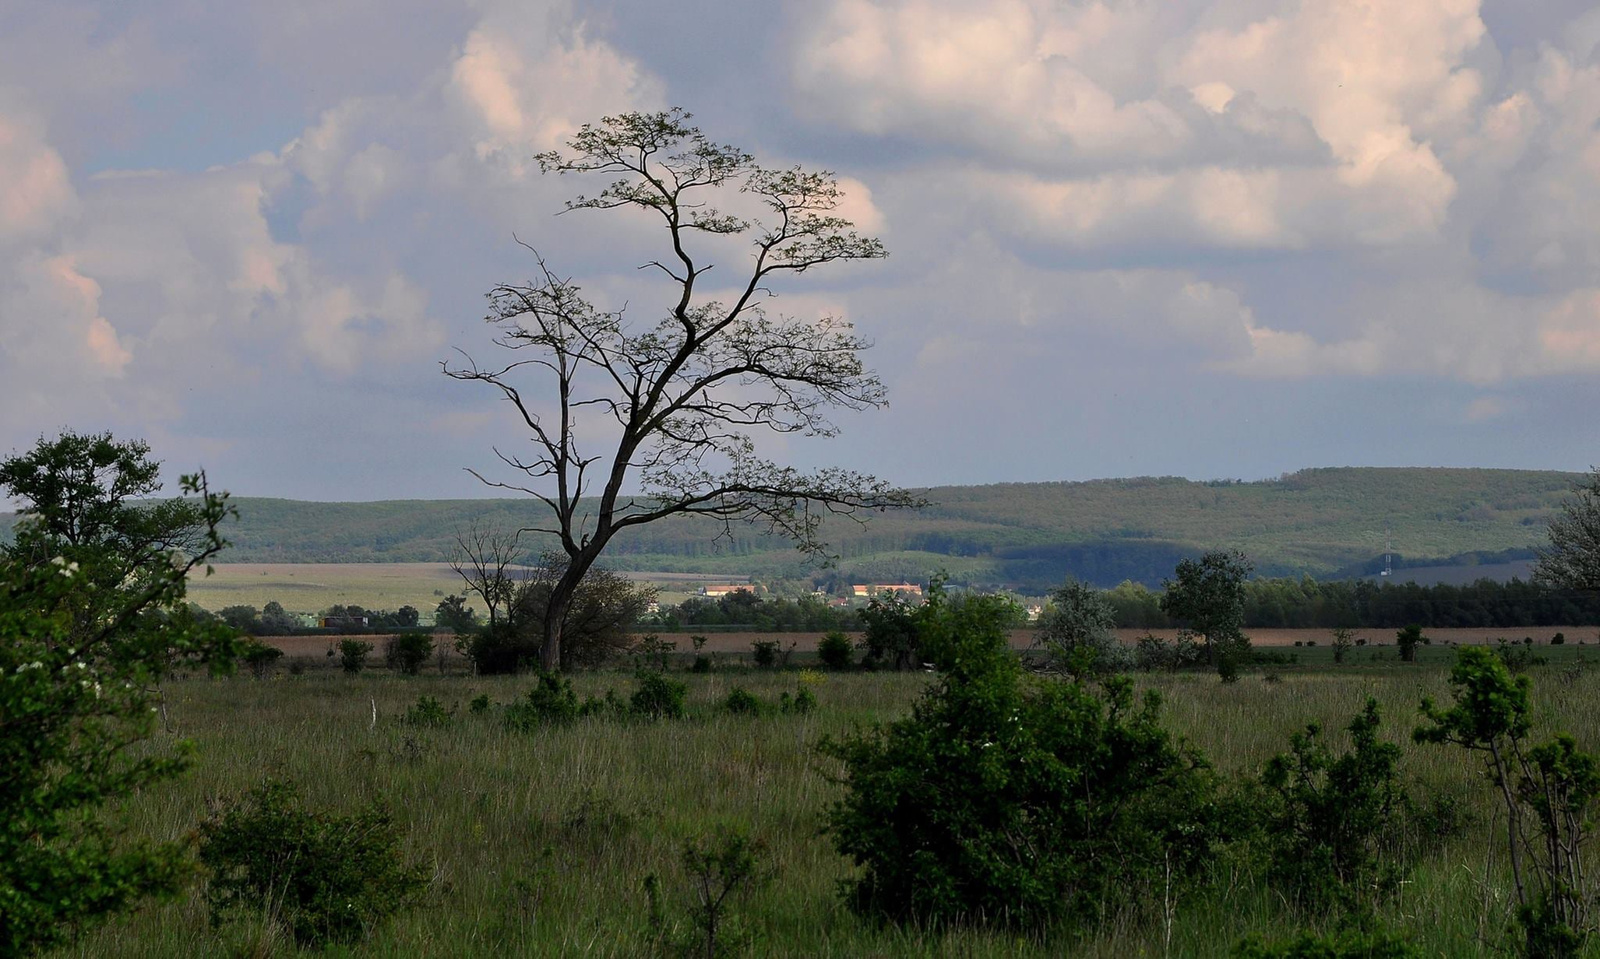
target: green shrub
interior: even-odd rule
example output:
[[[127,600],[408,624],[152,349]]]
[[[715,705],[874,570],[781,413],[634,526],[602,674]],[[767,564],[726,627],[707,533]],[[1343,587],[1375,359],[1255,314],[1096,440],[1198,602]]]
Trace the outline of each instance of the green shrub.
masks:
[[[655,634],[649,634],[636,641],[631,648],[631,652],[642,662],[653,660],[658,671],[664,672],[668,669],[669,658],[676,649],[676,642],[663,640]]]
[[[205,896],[215,924],[232,911],[269,915],[284,925],[302,946],[356,941],[381,919],[413,903],[426,885],[426,869],[405,865],[400,852],[402,834],[388,813],[377,804],[350,817],[305,809],[293,784],[271,779],[200,826],[199,860],[212,874]]]
[[[1423,635],[1421,626],[1417,624],[1410,624],[1397,631],[1396,640],[1400,655],[1400,659],[1405,662],[1416,662],[1416,651],[1418,646],[1431,644],[1431,639]]]
[[[408,708],[402,719],[405,724],[415,726],[429,728],[441,728],[451,724],[453,717],[453,709],[446,709],[440,701],[428,696],[421,696],[414,705]]]
[[[270,674],[274,665],[283,655],[282,650],[253,638],[248,638],[239,643],[239,659],[245,663],[257,679],[264,679]]]
[[[844,888],[851,909],[868,916],[938,922],[995,922],[1033,926],[1050,922],[1091,923],[1111,904],[1137,903],[1162,882],[1181,882],[1207,860],[1214,808],[1214,779],[1197,753],[1170,738],[1157,722],[1159,699],[1152,693],[1135,709],[1130,681],[1113,677],[1099,694],[1077,681],[1027,681],[1006,642],[1009,613],[980,597],[949,605],[935,589],[917,641],[941,673],[906,718],[869,732],[821,742],[820,751],[841,763],[846,794],[826,813],[825,826],[839,851],[862,869]]]
[[[373,644],[353,639],[344,639],[339,644],[341,669],[347,674],[353,675],[358,673],[364,668],[367,656],[373,649]]]
[[[545,725],[568,724],[579,717],[580,707],[570,681],[555,674],[541,673],[525,698],[506,707],[504,721],[507,728],[519,731],[529,731]]]
[[[1583,752],[1572,737],[1562,731],[1537,746],[1527,742],[1531,727],[1528,677],[1514,676],[1502,653],[1478,647],[1460,647],[1450,677],[1454,701],[1449,709],[1441,709],[1429,698],[1422,699],[1421,712],[1430,725],[1417,727],[1413,735],[1417,742],[1453,744],[1480,755],[1488,778],[1504,805],[1507,843],[1518,906],[1517,917],[1524,930],[1523,954],[1532,957],[1576,957],[1600,926],[1594,911],[1600,884],[1586,866],[1583,848],[1592,838],[1596,813],[1600,811],[1600,755]]]
[[[762,704],[755,696],[740,687],[733,687],[728,694],[724,702],[724,707],[728,712],[736,714],[759,715],[762,711]]]
[[[775,640],[757,640],[752,642],[752,659],[757,668],[772,668],[777,665],[779,656],[779,642]]]
[[[782,713],[787,714],[791,713],[805,715],[817,709],[817,698],[808,685],[802,681],[796,693],[792,696],[786,691],[781,694],[779,706]]]
[[[1401,818],[1410,804],[1396,772],[1400,748],[1377,737],[1380,720],[1377,701],[1369,697],[1362,712],[1347,727],[1352,745],[1350,751],[1336,758],[1323,739],[1321,725],[1314,723],[1291,738],[1291,751],[1270,760],[1261,779],[1271,800],[1264,816],[1265,835],[1272,851],[1270,878],[1284,893],[1315,909],[1338,908],[1367,914],[1375,903],[1393,893],[1401,878],[1401,865],[1384,845],[1399,837]]]
[[[823,636],[818,645],[817,652],[820,663],[826,668],[834,670],[844,670],[850,668],[853,659],[854,647],[849,637],[842,633],[835,631]]]
[[[492,703],[490,697],[486,694],[481,694],[470,701],[469,706],[470,713],[474,715],[481,715],[487,713],[491,709]]]
[[[1347,930],[1331,936],[1319,936],[1306,931],[1294,940],[1269,945],[1256,936],[1247,939],[1234,948],[1233,959],[1422,959],[1424,954],[1403,938],[1382,933]]]
[[[386,643],[386,664],[404,675],[417,676],[432,652],[434,644],[428,635],[417,633],[407,633],[392,636]]]
[[[685,713],[686,684],[671,680],[659,673],[641,670],[636,676],[638,687],[630,698],[631,713],[652,718],[681,718]]]

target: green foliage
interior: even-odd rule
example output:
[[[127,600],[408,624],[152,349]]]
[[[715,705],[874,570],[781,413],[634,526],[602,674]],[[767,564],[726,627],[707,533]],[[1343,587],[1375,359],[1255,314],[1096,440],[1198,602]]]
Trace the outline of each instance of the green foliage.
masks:
[[[217,527],[231,512],[224,495],[208,493],[203,475],[183,477],[182,488],[193,498],[170,504],[132,504],[123,500],[156,492],[158,467],[143,444],[68,433],[55,441],[41,440],[32,453],[0,462],[0,488],[22,501],[22,521],[13,544],[0,547],[0,770],[0,956],[24,956],[70,943],[86,928],[146,897],[173,895],[189,877],[182,843],[136,840],[99,813],[102,807],[177,776],[188,766],[189,746],[145,746],[155,724],[160,681],[175,670],[203,666],[225,672],[234,660],[235,633],[220,622],[201,622],[185,602],[186,576],[224,546]]]
[[[1331,644],[1333,651],[1333,656],[1335,664],[1342,664],[1349,651],[1355,644],[1354,630],[1345,627],[1335,627],[1332,632]]]
[[[1204,651],[1188,631],[1180,631],[1175,641],[1169,642],[1153,634],[1146,634],[1137,640],[1134,652],[1134,663],[1136,668],[1142,671],[1163,671],[1170,672],[1199,665],[1204,661]]]
[[[1208,659],[1226,683],[1237,679],[1238,667],[1248,661],[1250,649],[1249,638],[1243,633],[1245,583],[1253,568],[1249,560],[1237,551],[1209,551],[1199,561],[1184,559],[1177,566],[1174,580],[1166,581],[1161,606],[1164,612],[1203,637]]]
[[[818,702],[814,693],[808,685],[801,684],[792,699],[787,692],[783,693],[780,703],[782,712],[803,715],[811,713],[817,708]]]
[[[238,658],[245,663],[256,679],[264,679],[269,675],[279,659],[284,655],[280,649],[250,637],[238,644]]]
[[[917,619],[917,608],[896,593],[883,597],[876,597],[859,613],[864,626],[863,644],[865,648],[862,664],[865,668],[874,669],[889,667],[899,670],[920,666],[921,660]]]
[[[1413,734],[1418,742],[1454,744],[1481,755],[1488,779],[1496,786],[1506,812],[1506,836],[1518,901],[1518,919],[1524,930],[1523,953],[1528,956],[1555,957],[1577,956],[1596,930],[1595,901],[1599,889],[1586,867],[1583,845],[1589,838],[1600,794],[1600,757],[1581,751],[1572,736],[1561,732],[1543,744],[1530,746],[1525,742],[1531,727],[1528,677],[1513,675],[1502,658],[1481,647],[1460,647],[1450,677],[1455,702],[1446,711],[1425,698],[1420,709],[1430,725],[1419,726]]]
[[[885,918],[1037,925],[1055,920],[1091,922],[1110,904],[1138,902],[1158,876],[1186,877],[1206,859],[1214,807],[1212,778],[1197,754],[1170,738],[1158,725],[1158,698],[1151,693],[1137,709],[1127,680],[1111,680],[1099,694],[1076,682],[1027,683],[1006,643],[1004,619],[986,597],[950,604],[937,589],[920,624],[920,644],[939,669],[939,680],[918,701],[909,717],[867,733],[822,741],[821,752],[841,763],[846,794],[828,811],[825,824],[839,850],[863,870],[847,884],[847,900],[858,913]]]
[[[453,709],[448,709],[438,700],[429,696],[422,696],[403,714],[402,721],[408,725],[427,728],[442,728],[450,725],[453,720]]]
[[[417,632],[393,635],[386,643],[385,650],[386,665],[408,676],[418,676],[433,650],[434,644],[429,636]]]
[[[757,640],[752,642],[752,661],[759,668],[770,669],[777,667],[780,643],[775,640]]]
[[[522,731],[529,731],[544,726],[570,723],[579,717],[580,707],[570,680],[552,673],[539,673],[534,686],[523,700],[513,703],[506,708],[504,721],[507,728]]]
[[[1519,673],[1532,666],[1545,664],[1544,658],[1533,652],[1530,644],[1522,644],[1512,643],[1503,638],[1499,638],[1493,650],[1495,656],[1512,672]]]
[[[400,848],[404,836],[389,814],[377,804],[348,817],[306,809],[294,784],[270,779],[200,826],[200,861],[212,874],[205,896],[215,924],[232,912],[265,913],[284,926],[303,947],[357,941],[382,919],[414,903],[428,882],[425,868],[405,865]]]
[[[760,715],[763,710],[763,706],[759,699],[741,687],[734,686],[729,692],[723,703],[724,709],[732,714],[753,715]]]
[[[1422,634],[1422,627],[1418,624],[1413,623],[1406,626],[1397,631],[1396,640],[1401,660],[1405,662],[1415,662],[1417,646],[1430,644],[1431,640]]]
[[[358,674],[364,667],[367,657],[374,648],[371,643],[353,639],[344,639],[339,644],[341,670],[347,674],[352,675]]]
[[[682,862],[695,896],[695,904],[691,916],[703,948],[697,948],[695,953],[707,959],[743,953],[749,946],[750,936],[733,923],[729,912],[733,897],[767,880],[761,862],[766,854],[764,845],[737,831],[723,831],[714,837],[698,842],[688,841],[683,848]]]
[[[467,606],[465,595],[453,594],[447,596],[435,607],[435,626],[449,629],[459,634],[470,632],[477,627],[476,611]]]
[[[1076,580],[1068,579],[1051,594],[1050,601],[1038,621],[1035,645],[1045,647],[1052,669],[1076,677],[1105,674],[1125,670],[1133,664],[1134,656],[1116,638],[1112,631],[1116,624],[1115,609],[1104,593]]]
[[[1305,932],[1293,940],[1269,945],[1258,937],[1252,937],[1240,943],[1232,952],[1233,959],[1423,959],[1424,954],[1403,937],[1378,932],[1348,929],[1326,936]]]
[[[682,718],[685,713],[686,684],[672,680],[659,673],[643,670],[636,674],[637,687],[630,699],[631,711],[636,715],[655,719],[666,718]]]
[[[851,667],[854,651],[854,646],[849,637],[840,632],[834,631],[826,634],[819,640],[817,650],[819,662],[826,668],[833,670],[844,670]]]
[[[469,712],[473,715],[482,715],[488,713],[492,706],[492,702],[490,698],[487,694],[481,694],[469,701]]]
[[[1400,748],[1377,738],[1380,721],[1377,701],[1369,697],[1362,712],[1348,726],[1352,749],[1336,757],[1323,739],[1321,725],[1314,723],[1292,736],[1290,753],[1272,758],[1261,779],[1274,801],[1264,813],[1264,831],[1272,850],[1271,880],[1305,905],[1320,911],[1332,907],[1363,915],[1397,888],[1401,875],[1398,862],[1384,857],[1384,844],[1395,839],[1408,801],[1396,771]]]
[[[635,642],[630,649],[638,659],[644,661],[654,660],[657,669],[662,672],[667,671],[669,658],[676,648],[676,642],[663,640],[655,634],[648,634]]]

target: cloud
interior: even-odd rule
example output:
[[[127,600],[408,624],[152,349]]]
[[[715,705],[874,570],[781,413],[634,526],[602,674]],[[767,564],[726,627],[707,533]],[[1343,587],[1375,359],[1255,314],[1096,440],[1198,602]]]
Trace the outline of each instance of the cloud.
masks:
[[[0,245],[46,234],[77,210],[77,199],[67,168],[60,155],[46,142],[38,125],[19,115],[10,115],[0,112]]]

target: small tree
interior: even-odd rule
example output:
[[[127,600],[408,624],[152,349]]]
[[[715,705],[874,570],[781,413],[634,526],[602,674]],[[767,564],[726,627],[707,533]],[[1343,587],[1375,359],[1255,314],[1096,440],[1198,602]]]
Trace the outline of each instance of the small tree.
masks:
[[[347,674],[352,675],[358,674],[364,668],[367,657],[375,647],[370,643],[352,639],[344,639],[339,644],[341,669]]]
[[[1332,630],[1331,644],[1335,663],[1341,665],[1344,661],[1349,651],[1356,643],[1354,631],[1346,627],[1337,627]]]
[[[761,860],[765,854],[764,846],[738,831],[723,831],[714,838],[700,843],[692,842],[685,843],[682,859],[694,890],[696,905],[692,914],[704,948],[695,950],[706,959],[712,959],[730,952],[730,937],[727,933],[730,901],[737,894],[759,884],[765,877],[761,868]]]
[[[1244,587],[1253,565],[1238,551],[1212,551],[1204,554],[1199,561],[1183,559],[1177,566],[1174,580],[1165,581],[1161,607],[1164,612],[1203,637],[1208,660],[1225,678],[1231,673],[1236,674],[1238,664],[1248,660],[1250,649],[1249,639],[1244,633]]]
[[[475,611],[466,605],[466,599],[464,595],[453,594],[446,597],[437,606],[435,612],[435,626],[449,629],[458,634],[466,633],[476,628],[477,623]]]
[[[488,320],[513,356],[504,365],[445,367],[447,376],[487,384],[511,403],[534,451],[529,457],[496,453],[517,479],[485,483],[529,494],[549,508],[550,522],[535,529],[554,537],[568,560],[547,599],[541,656],[543,669],[559,669],[567,612],[580,584],[618,533],[673,516],[703,516],[725,524],[743,520],[792,538],[806,551],[818,554],[823,516],[914,504],[915,499],[875,478],[833,468],[807,474],[760,458],[751,431],[832,436],[831,410],[881,407],[885,388],[860,360],[866,344],[842,320],[772,317],[761,305],[781,280],[831,263],[881,258],[885,250],[877,240],[860,236],[837,213],[842,193],[830,173],[762,168],[749,153],[704,137],[681,109],[652,114],[626,113],[583,126],[563,152],[538,157],[545,172],[600,175],[609,182],[595,194],[570,200],[568,210],[631,210],[656,216],[666,232],[666,254],[645,264],[668,284],[664,308],[636,326],[623,311],[599,308],[539,258],[533,281],[492,289]],[[696,245],[701,237],[750,240],[748,268],[718,284],[729,297],[712,299],[701,281],[711,266]],[[756,209],[718,209],[718,198]]]
[[[1430,639],[1423,635],[1421,626],[1417,624],[1410,624],[1397,631],[1396,640],[1401,660],[1405,662],[1416,662],[1418,645],[1427,645],[1431,643]]]
[[[1419,743],[1451,743],[1480,754],[1490,781],[1495,785],[1506,812],[1506,840],[1523,929],[1525,955],[1541,957],[1576,957],[1596,929],[1596,881],[1586,867],[1583,848],[1600,805],[1600,757],[1581,751],[1572,737],[1560,732],[1544,744],[1529,746],[1529,679],[1512,675],[1504,663],[1487,648],[1462,646],[1450,676],[1455,701],[1449,709],[1441,709],[1429,698],[1422,699],[1422,712],[1431,725],[1419,726],[1413,735]]]
[[[415,633],[393,635],[386,643],[386,666],[408,676],[419,675],[422,667],[426,662],[433,649],[434,643],[428,635]]]
[[[854,648],[848,636],[843,633],[835,631],[824,635],[818,643],[818,659],[823,666],[832,670],[845,670],[851,666]]]
[[[187,498],[176,505],[127,503],[124,498],[156,492],[158,467],[144,444],[66,434],[56,441],[41,440],[34,453],[0,462],[0,486],[23,503],[14,545],[0,547],[0,771],[0,956],[29,955],[69,943],[88,926],[146,897],[169,895],[181,888],[188,875],[182,843],[136,841],[99,813],[100,806],[179,775],[187,767],[189,750],[144,745],[157,720],[158,682],[173,670],[201,665],[224,672],[233,662],[235,633],[222,624],[198,620],[184,600],[188,573],[208,562],[224,545],[217,526],[232,512],[224,495],[209,493],[202,474],[181,480]],[[180,543],[193,551],[173,554]]]
[[[1054,669],[1075,676],[1082,676],[1120,671],[1129,668],[1134,660],[1131,652],[1118,641],[1112,631],[1116,624],[1115,609],[1102,592],[1084,583],[1069,578],[1051,594],[1050,603],[1039,617],[1035,645],[1045,647]]]
[[[889,664],[898,671],[921,665],[916,607],[897,594],[892,594],[873,598],[859,614],[864,627],[863,643],[865,650],[862,662],[867,669],[877,669]]]

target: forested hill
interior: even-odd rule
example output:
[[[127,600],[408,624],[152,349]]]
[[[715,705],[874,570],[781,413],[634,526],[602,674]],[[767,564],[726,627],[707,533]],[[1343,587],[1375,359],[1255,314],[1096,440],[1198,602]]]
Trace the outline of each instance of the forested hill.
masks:
[[[934,505],[918,512],[875,516],[864,526],[838,519],[827,528],[827,538],[841,558],[837,575],[857,581],[919,579],[942,567],[958,581],[1038,586],[1058,582],[1067,572],[1105,586],[1127,579],[1156,584],[1180,558],[1210,548],[1237,547],[1253,559],[1260,574],[1332,576],[1375,571],[1381,567],[1386,524],[1392,532],[1397,566],[1460,565],[1526,558],[1545,538],[1545,523],[1582,475],[1547,471],[1422,468],[1331,468],[1307,470],[1260,482],[1198,482],[1175,478],[1143,478],[1064,483],[1024,483],[935,488],[923,492]],[[398,501],[367,503],[317,503],[242,497],[226,560],[238,562],[316,562],[441,561],[452,557],[455,533],[475,521],[507,527],[541,523],[538,505],[528,500]],[[816,571],[785,543],[740,526],[726,532],[712,523],[685,520],[658,524],[615,541],[610,557],[617,568],[809,579]]]

